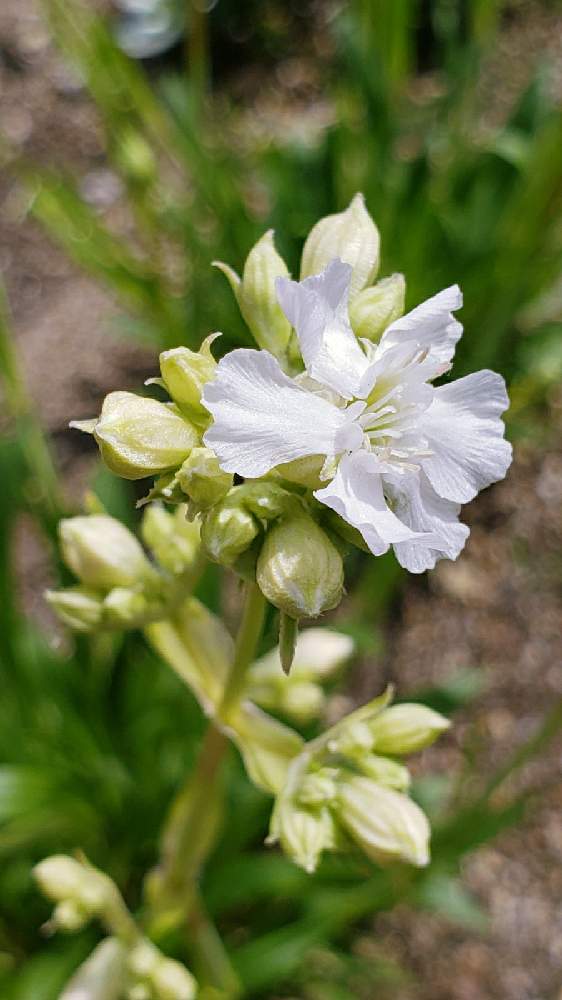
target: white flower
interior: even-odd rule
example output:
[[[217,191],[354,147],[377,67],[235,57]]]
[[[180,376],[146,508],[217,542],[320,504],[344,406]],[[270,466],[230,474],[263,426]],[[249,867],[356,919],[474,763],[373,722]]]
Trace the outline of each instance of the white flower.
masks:
[[[298,283],[285,278],[277,279],[278,299],[298,338],[307,373],[291,379],[268,351],[237,349],[220,361],[214,378],[205,385],[203,401],[215,420],[204,437],[224,470],[249,478],[258,478],[277,466],[311,455],[324,458],[320,479],[327,484],[313,495],[358,530],[375,556],[385,553],[392,544],[399,562],[412,572],[422,572],[444,557],[455,559],[464,545],[470,530],[458,521],[459,505],[472,499],[483,488],[504,477],[511,460],[511,447],[503,438],[504,427],[499,415],[509,406],[503,378],[490,371],[481,371],[435,388],[430,381],[448,371],[462,327],[451,314],[463,304],[458,285],[447,288],[390,325],[378,344],[357,341],[348,318],[348,299],[352,267],[335,258],[322,273]]]

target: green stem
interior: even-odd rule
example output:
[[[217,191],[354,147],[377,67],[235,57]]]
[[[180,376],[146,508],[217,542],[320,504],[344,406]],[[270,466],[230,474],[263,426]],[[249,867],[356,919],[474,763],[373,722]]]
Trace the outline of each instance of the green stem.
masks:
[[[216,930],[205,912],[196,887],[197,879],[213,843],[212,831],[217,818],[220,769],[229,745],[228,737],[211,720],[200,748],[195,767],[177,798],[164,837],[164,855],[158,880],[154,911],[151,915],[152,932],[157,933],[162,918],[162,926],[177,925],[182,920],[187,920],[187,930],[202,967],[214,969],[214,980],[220,979],[220,984],[230,997],[238,992],[237,980]],[[246,671],[254,658],[262,628],[265,609],[265,600],[256,584],[249,584],[236,643],[233,661],[216,715],[217,719],[227,722],[229,714],[236,706],[244,689]],[[221,953],[220,963],[217,956],[219,948]]]

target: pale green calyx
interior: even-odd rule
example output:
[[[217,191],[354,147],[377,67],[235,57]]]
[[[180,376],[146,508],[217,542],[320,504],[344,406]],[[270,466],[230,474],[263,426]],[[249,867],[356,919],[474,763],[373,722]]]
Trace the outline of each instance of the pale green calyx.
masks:
[[[129,392],[119,391],[110,393],[105,399],[99,419],[95,422],[72,421],[70,426],[93,433],[105,463],[112,472],[126,479],[135,480],[177,468],[199,442],[199,432],[180,412],[175,405],[163,403],[148,397],[142,397]]]
[[[54,855],[40,862],[33,870],[33,874],[43,894],[56,905],[53,917],[54,924],[64,930],[77,930],[93,917],[101,915],[107,906],[111,906],[114,890],[113,883],[104,874],[85,864],[65,855]]]
[[[179,469],[177,475],[177,479],[183,491],[190,499],[196,508],[202,510],[210,507],[224,498],[233,484],[233,475],[223,472],[214,453],[210,449],[203,447],[196,447]]]
[[[63,624],[77,632],[88,632],[93,630],[102,623],[103,612],[103,597],[96,591],[82,586],[78,586],[56,591],[49,590],[45,594],[45,598]]]
[[[333,608],[340,602],[343,592],[344,573],[341,556],[326,534],[312,518],[303,514],[284,519],[269,530],[257,560],[256,579],[265,597],[283,612],[295,619],[315,617]]]
[[[76,516],[59,522],[60,543],[63,560],[82,583],[89,587],[102,590],[108,590],[114,587],[129,587],[152,578],[153,570],[138,541],[126,527],[114,518],[104,514]]]
[[[209,421],[209,413],[201,402],[201,396],[204,385],[215,375],[216,363],[210,350],[212,342],[220,335],[216,333],[207,337],[203,342],[199,351],[195,352],[183,346],[164,351],[160,355],[160,369],[164,384],[174,402],[183,413],[198,423]]]
[[[340,824],[367,856],[380,863],[396,860],[401,860],[418,867],[428,865],[430,829],[426,816],[414,802],[402,793],[386,787],[370,779],[349,772],[342,775],[338,786],[337,813]]]
[[[269,230],[260,239],[251,250],[245,262],[242,279],[229,266],[219,262],[214,263],[226,276],[236,297],[242,316],[260,347],[269,351],[277,356],[282,356],[287,347],[291,332],[291,327],[278,302],[275,287],[276,278],[289,276],[287,266],[275,247],[273,230]]]
[[[374,285],[361,291],[350,303],[349,314],[351,325],[357,337],[367,339],[372,342],[378,342],[388,326],[403,315],[405,308],[406,283],[403,274],[396,273],[379,281]]]
[[[326,806],[312,807],[304,807],[289,799],[280,799],[276,805],[272,817],[268,843],[274,843],[278,841],[285,852],[296,864],[308,873],[315,871],[323,851],[333,849],[336,845],[337,836],[333,816]]]
[[[259,533],[259,525],[255,518],[246,509],[234,502],[229,502],[229,495],[224,502],[214,506],[203,516],[201,528],[201,539],[204,550],[210,559],[227,566],[233,565],[237,560],[250,546]]]
[[[128,958],[128,967],[136,983],[147,988],[147,995],[155,1000],[192,1000],[196,996],[197,988],[196,982],[186,968],[180,963],[164,956],[150,941],[143,939],[130,952]]]
[[[380,238],[378,229],[366,208],[363,195],[357,193],[346,210],[323,218],[313,227],[304,245],[301,264],[301,280],[310,276],[320,274],[335,257],[351,265],[353,269],[350,288],[350,302],[364,288],[374,281],[379,268]]]
[[[392,706],[380,714],[370,725],[374,749],[378,754],[407,755],[423,749],[431,744],[445,731],[450,727],[450,722],[444,716],[421,704],[405,703]]]

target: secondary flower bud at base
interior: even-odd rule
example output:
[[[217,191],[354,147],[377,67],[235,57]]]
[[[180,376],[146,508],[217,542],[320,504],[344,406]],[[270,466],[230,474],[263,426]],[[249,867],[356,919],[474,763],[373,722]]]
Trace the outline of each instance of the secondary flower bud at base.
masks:
[[[297,619],[317,616],[337,606],[342,597],[344,577],[342,557],[324,531],[311,518],[304,516],[285,519],[268,531],[257,562],[256,579],[265,597],[274,605],[291,617]]]
[[[216,363],[209,348],[219,334],[213,334],[206,338],[198,352],[192,351],[186,347],[182,346],[160,353],[160,367],[162,378],[167,390],[179,409],[196,422],[206,422],[209,416],[208,412],[201,402],[201,396],[204,385],[213,377],[216,367]]]
[[[93,433],[105,463],[110,470],[125,479],[134,480],[143,478],[176,468],[183,462],[193,447],[199,443],[199,433],[174,405],[162,403],[152,398],[139,396],[129,392],[118,391],[109,394],[104,401],[100,417],[96,422],[71,422],[71,426]]]
[[[367,339],[377,343],[388,326],[404,314],[406,285],[403,274],[395,274],[378,282],[373,286],[362,291],[354,298],[349,307],[349,316],[352,328],[357,337]]]
[[[182,465],[177,474],[178,481],[182,489],[198,508],[203,509],[210,507],[224,498],[233,484],[233,476],[222,471],[216,457],[211,450],[204,447],[198,447],[193,449],[190,455]]]
[[[62,557],[67,566],[86,586],[102,590],[131,586],[149,577],[152,573],[152,569],[137,539],[122,523],[105,514],[76,516],[59,522],[59,533]]]

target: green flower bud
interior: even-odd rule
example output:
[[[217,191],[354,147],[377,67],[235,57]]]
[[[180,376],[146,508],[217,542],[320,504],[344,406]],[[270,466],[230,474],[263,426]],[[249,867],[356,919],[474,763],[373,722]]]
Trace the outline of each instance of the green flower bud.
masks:
[[[53,921],[59,928],[67,930],[78,930],[92,917],[101,914],[106,905],[110,904],[113,898],[114,887],[109,878],[90,866],[64,855],[54,855],[37,864],[32,871],[42,893],[57,905],[53,915]]]
[[[217,364],[211,353],[210,346],[219,334],[214,333],[204,340],[199,351],[195,352],[183,346],[164,351],[160,355],[160,370],[166,389],[180,410],[199,423],[202,421],[206,423],[209,419],[209,411],[202,405],[201,398],[204,385],[213,378]]]
[[[364,288],[374,282],[379,266],[380,236],[377,228],[366,208],[363,195],[357,193],[345,211],[322,218],[312,229],[304,245],[301,266],[301,279],[319,273],[336,257],[352,266],[353,270],[350,288],[350,301]]]
[[[291,332],[291,327],[278,302],[274,283],[278,277],[288,277],[289,273],[286,264],[275,248],[272,229],[256,243],[246,259],[242,279],[228,266],[220,262],[215,262],[215,266],[222,270],[228,279],[236,298],[242,315],[259,346],[278,356],[283,354],[287,347]]]
[[[133,628],[143,624],[150,612],[150,606],[145,596],[137,590],[126,588],[113,588],[105,598],[103,607],[104,613],[104,623],[111,628]]]
[[[104,514],[79,516],[62,520],[59,524],[59,533],[62,557],[67,566],[87,586],[103,590],[121,586],[130,586],[150,578],[153,570],[138,541],[126,527],[114,518]]]
[[[86,926],[90,919],[90,914],[79,904],[71,900],[66,900],[56,905],[49,924],[53,929],[60,930],[64,932],[74,933]]]
[[[197,983],[186,968],[180,963],[164,956],[157,947],[147,940],[142,940],[130,951],[128,964],[132,975],[140,980],[142,984],[150,987],[150,996],[155,1000],[193,1000],[196,994]]]
[[[410,775],[406,767],[393,760],[370,753],[365,753],[355,759],[357,765],[365,776],[371,778],[379,784],[401,791],[407,791],[411,783]]]
[[[90,955],[79,967],[65,987],[60,995],[59,1000],[121,1000],[125,989],[126,949],[117,939],[110,937],[100,942],[94,949]]]
[[[450,727],[450,722],[443,716],[424,705],[404,703],[392,706],[376,717],[370,725],[374,749],[380,754],[402,755],[411,754],[428,746],[436,740],[438,736]]]
[[[201,528],[201,538],[202,544],[209,558],[216,562],[229,566],[233,565],[240,556],[247,550],[259,533],[259,526],[255,518],[246,510],[232,502],[227,497],[224,503],[215,505],[204,515]]]
[[[194,1000],[197,992],[197,984],[194,978],[182,964],[177,961],[165,957],[155,968],[151,977],[151,982],[154,992],[155,1000]]]
[[[300,681],[293,683],[288,683],[280,693],[280,698],[270,706],[273,710],[277,708],[296,722],[304,725],[318,718],[321,714],[326,702],[326,697],[321,687],[313,682]]]
[[[293,618],[314,617],[336,606],[341,599],[343,591],[343,563],[339,553],[328,537],[312,518],[304,515],[283,520],[268,531],[257,562],[256,577],[258,584],[264,595],[271,603]]]
[[[278,841],[285,852],[296,864],[308,873],[313,873],[316,869],[323,851],[335,848],[336,834],[333,817],[327,808],[303,808],[281,798],[276,805],[272,816],[271,831],[267,842],[272,843]]]
[[[319,771],[306,774],[302,781],[298,790],[297,797],[298,801],[301,806],[319,806],[328,804],[336,798],[337,791],[337,787],[335,779],[337,773],[334,769],[328,768],[321,768]]]
[[[199,443],[199,433],[174,405],[162,403],[152,398],[138,396],[129,392],[111,392],[104,400],[100,417],[94,424],[90,421],[72,421],[70,426],[92,433],[98,443],[103,460],[110,470],[123,478],[131,480],[140,479],[176,468],[183,462],[193,447]]]
[[[160,503],[152,503],[145,508],[141,524],[141,533],[143,540],[161,566],[169,572],[175,575],[183,573],[194,564],[200,549],[200,525],[196,522],[186,520],[186,505],[182,504],[176,507],[173,513],[169,513]]]
[[[342,775],[338,790],[338,819],[343,827],[369,857],[380,863],[401,860],[419,867],[427,865],[429,861],[429,846],[430,828],[426,817],[419,807],[404,794],[385,787],[368,778],[350,774]]]
[[[193,449],[190,455],[181,466],[177,474],[178,481],[183,491],[199,509],[206,509],[223,499],[233,485],[233,475],[223,472],[214,453],[210,449],[203,447],[198,447]]]
[[[57,591],[46,591],[45,598],[63,624],[77,632],[88,632],[93,630],[101,624],[102,617],[103,599],[99,594],[85,587],[80,586]]]
[[[364,338],[377,343],[388,326],[403,315],[405,307],[405,298],[406,286],[404,276],[398,273],[379,281],[373,286],[363,290],[350,302],[349,313],[351,325],[357,337]]]

